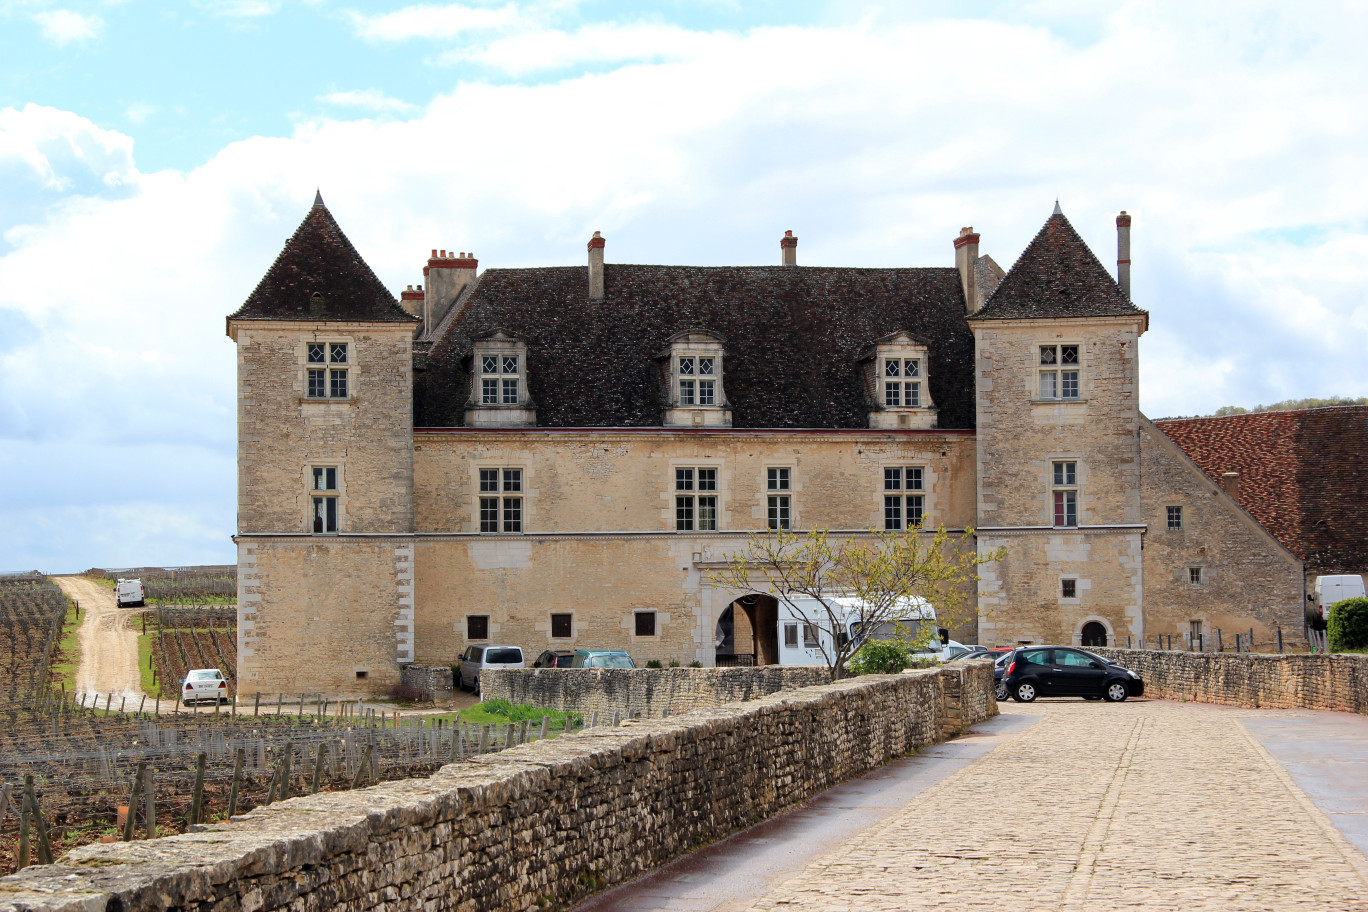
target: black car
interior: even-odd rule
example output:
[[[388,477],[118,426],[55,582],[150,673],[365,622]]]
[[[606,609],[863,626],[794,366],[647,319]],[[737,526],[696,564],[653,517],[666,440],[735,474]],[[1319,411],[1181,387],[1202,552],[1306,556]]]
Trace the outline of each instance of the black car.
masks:
[[[1101,699],[1116,702],[1143,695],[1143,682],[1137,674],[1099,656],[1078,648],[1040,646],[1020,648],[1011,654],[999,690],[1020,702],[1031,702],[1039,696],[1077,696],[1092,700]]]
[[[574,651],[559,651],[547,650],[539,655],[533,664],[532,668],[566,668],[571,667],[574,657]]]

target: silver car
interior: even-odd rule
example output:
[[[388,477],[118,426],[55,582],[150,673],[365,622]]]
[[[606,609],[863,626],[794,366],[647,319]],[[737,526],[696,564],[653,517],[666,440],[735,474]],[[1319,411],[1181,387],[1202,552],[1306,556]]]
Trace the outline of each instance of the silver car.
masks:
[[[219,669],[197,669],[189,671],[182,685],[181,694],[182,702],[187,705],[193,702],[212,700],[216,703],[228,700],[227,680]]]
[[[524,656],[520,647],[496,645],[471,645],[461,656],[457,686],[470,690],[476,694],[480,693],[480,671],[485,668],[526,668]]]

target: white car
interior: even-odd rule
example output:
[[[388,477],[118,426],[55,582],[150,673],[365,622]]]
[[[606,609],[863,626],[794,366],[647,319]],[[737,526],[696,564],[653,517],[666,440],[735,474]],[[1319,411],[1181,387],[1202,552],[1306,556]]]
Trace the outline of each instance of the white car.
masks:
[[[526,664],[521,648],[516,646],[486,645],[472,645],[462,654],[459,669],[459,677],[455,683],[457,687],[468,689],[477,694],[481,694],[480,683],[480,671],[485,668],[525,668]]]
[[[212,700],[216,703],[228,701],[227,680],[219,669],[198,669],[189,671],[182,685],[181,698],[183,703],[188,705],[192,702]]]

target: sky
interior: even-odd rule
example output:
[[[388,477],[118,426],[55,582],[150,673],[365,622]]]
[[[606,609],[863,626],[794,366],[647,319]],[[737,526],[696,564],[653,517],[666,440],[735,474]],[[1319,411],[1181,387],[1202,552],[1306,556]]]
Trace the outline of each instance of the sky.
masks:
[[[1352,3],[996,2],[927,3],[526,0],[385,6],[318,0],[111,0],[89,3],[0,0],[0,571],[229,563],[235,559],[235,352],[223,319],[243,302],[307,211],[317,188],[366,261],[394,292],[419,281],[430,248],[474,252],[483,267],[583,264],[586,238],[601,229],[609,262],[715,265],[777,264],[783,230],[798,235],[801,265],[950,266],[961,226],[981,233],[981,251],[1009,268],[1058,202],[1104,265],[1115,267],[1115,213],[1132,213],[1133,300],[1152,314],[1141,348],[1141,410],[1155,418],[1294,398],[1368,395],[1368,161],[1368,5]]]

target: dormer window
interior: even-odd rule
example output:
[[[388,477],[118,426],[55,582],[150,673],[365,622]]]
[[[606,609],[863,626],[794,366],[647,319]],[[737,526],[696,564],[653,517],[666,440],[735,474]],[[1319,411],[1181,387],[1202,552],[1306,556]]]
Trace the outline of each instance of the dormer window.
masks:
[[[721,339],[707,331],[689,331],[677,335],[670,340],[669,347],[658,356],[668,384],[668,404],[663,422],[664,426],[729,427],[731,423],[731,411],[726,399],[723,384],[724,347]]]
[[[936,426],[937,414],[927,383],[929,346],[925,341],[901,330],[877,340],[867,347],[861,357],[870,407],[869,422],[871,428],[886,429],[928,429]]]
[[[535,411],[528,389],[527,346],[523,341],[497,330],[473,341],[471,370],[471,394],[467,403],[465,421],[467,426],[527,426],[536,424]]]
[[[884,359],[884,406],[890,408],[921,406],[921,358],[910,359],[893,357]]]
[[[518,405],[520,400],[519,381],[519,371],[520,357],[517,353],[481,355],[481,405]]]

